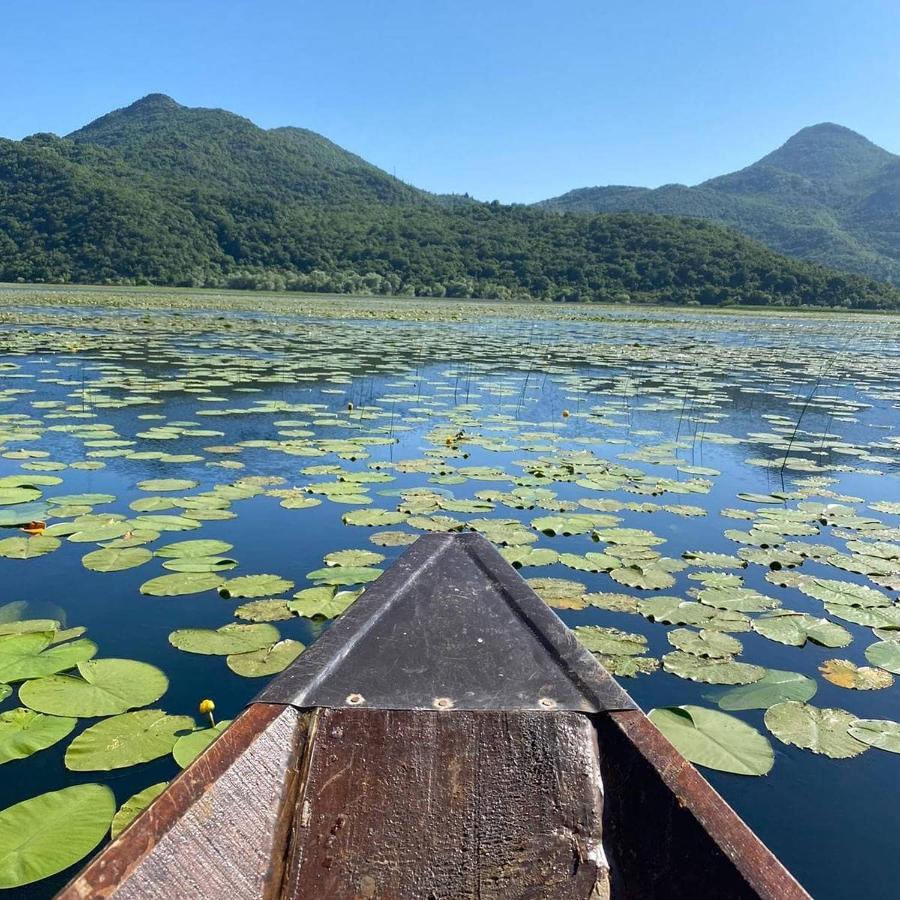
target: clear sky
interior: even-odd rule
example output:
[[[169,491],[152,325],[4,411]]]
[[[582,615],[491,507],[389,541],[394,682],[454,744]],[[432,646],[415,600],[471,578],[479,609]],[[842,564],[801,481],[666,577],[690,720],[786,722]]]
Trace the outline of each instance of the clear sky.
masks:
[[[806,125],[829,120],[851,127],[893,152],[900,152],[900,0],[371,0],[0,0],[0,135],[16,138],[38,131],[64,133],[152,91],[166,93],[185,105],[224,107],[265,126],[296,125],[311,128],[417,186],[440,192],[469,192],[478,198],[528,202],[584,185],[691,183],[750,164]]]

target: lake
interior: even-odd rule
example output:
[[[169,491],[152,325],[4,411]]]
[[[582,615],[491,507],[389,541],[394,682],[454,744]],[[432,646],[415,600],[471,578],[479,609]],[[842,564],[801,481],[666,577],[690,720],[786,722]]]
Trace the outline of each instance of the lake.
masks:
[[[179,773],[170,749],[189,727],[206,728],[198,703],[213,698],[217,721],[231,719],[288,660],[421,532],[473,528],[493,540],[571,627],[601,626],[579,634],[603,642],[602,657],[643,710],[682,705],[727,710],[769,741],[775,765],[761,778],[700,769],[815,897],[895,897],[893,857],[900,767],[900,692],[890,671],[900,668],[900,403],[900,318],[886,317],[343,298],[20,287],[0,290],[0,582],[0,675],[13,683],[0,712],[31,708],[0,721],[0,808],[81,783],[107,785],[117,804]],[[97,696],[52,674],[92,656],[152,665],[169,681],[139,665],[111,673],[125,698],[108,715],[148,706],[166,713],[155,751],[139,741],[134,765],[79,736],[109,718],[90,714]],[[767,677],[767,670],[793,673],[806,701],[780,697],[789,728],[761,707],[741,709],[729,692]],[[49,896],[78,866],[10,892],[13,896]],[[25,751],[8,737],[24,714],[36,733]],[[845,710],[821,723],[817,709]]]

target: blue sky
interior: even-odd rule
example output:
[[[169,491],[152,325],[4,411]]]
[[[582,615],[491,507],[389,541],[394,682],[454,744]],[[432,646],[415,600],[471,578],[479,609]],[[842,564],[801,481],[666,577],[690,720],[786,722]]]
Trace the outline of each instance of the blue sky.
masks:
[[[806,125],[828,120],[849,126],[890,150],[900,153],[900,0],[540,0],[318,0],[176,0],[5,0],[0,6],[0,135],[17,138],[36,131],[66,132],[150,92],[165,92],[186,105],[226,107],[266,127],[291,124],[312,128],[413,184],[435,191],[469,192],[482,199],[530,202],[583,185],[691,183],[746,165]]]

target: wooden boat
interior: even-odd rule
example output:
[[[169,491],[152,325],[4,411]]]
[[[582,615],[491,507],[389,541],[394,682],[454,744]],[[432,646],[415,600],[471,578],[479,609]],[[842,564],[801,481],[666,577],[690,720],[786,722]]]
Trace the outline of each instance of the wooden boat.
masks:
[[[496,898],[591,898],[767,898],[777,900],[808,898],[808,894],[698,772],[668,743],[613,679],[486,540],[475,534],[423,536],[317,641],[258,696],[226,732],[57,896],[64,898],[340,898]]]

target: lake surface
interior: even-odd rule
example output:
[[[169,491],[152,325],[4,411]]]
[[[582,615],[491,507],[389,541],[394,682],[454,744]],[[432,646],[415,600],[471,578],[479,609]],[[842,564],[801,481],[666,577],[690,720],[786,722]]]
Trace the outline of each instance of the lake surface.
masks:
[[[687,601],[719,587],[723,602],[694,604],[688,624],[731,635],[741,642],[725,680],[756,680],[759,667],[796,672],[816,681],[812,707],[846,710],[853,718],[900,721],[900,688],[879,668],[879,689],[850,689],[825,678],[819,667],[837,658],[871,670],[865,648],[900,633],[897,598],[900,561],[900,318],[718,313],[463,303],[104,291],[14,290],[0,291],[0,477],[0,515],[32,502],[28,519],[45,522],[48,552],[26,559],[0,557],[0,623],[49,618],[68,628],[83,626],[101,658],[133,659],[160,668],[170,684],[153,708],[203,723],[197,704],[213,697],[218,719],[231,719],[268,679],[236,674],[223,656],[186,652],[170,643],[170,633],[273,618],[280,637],[309,645],[329,622],[311,615],[323,592],[286,607],[297,592],[334,580],[338,591],[355,591],[403,552],[402,535],[469,526],[488,534],[528,579],[564,579],[535,584],[568,625],[610,627],[647,638],[639,674],[619,679],[643,709],[691,704],[712,709],[731,686],[679,677],[656,662],[675,650],[668,637],[683,620],[646,602],[662,596]],[[766,728],[763,708],[730,712],[759,731],[773,746],[775,765],[763,778],[700,770],[816,897],[893,898],[900,755],[863,744],[852,758],[836,759],[784,742]],[[0,766],[0,808],[78,783],[110,785],[118,804],[180,771],[172,756],[109,771],[68,771],[65,748],[97,718],[87,717],[53,746]],[[209,585],[172,597],[173,578],[142,594],[141,585],[172,572],[165,545],[198,538],[228,545]],[[788,645],[756,629],[776,605],[842,625],[846,646]],[[93,572],[81,558],[106,546],[151,550],[130,569]],[[271,584],[238,582],[243,597],[222,599],[215,585],[250,574],[278,576]],[[48,897],[74,869],[9,893]],[[863,605],[834,601],[847,584],[870,587]],[[366,550],[385,557],[343,557],[323,575],[327,553]],[[21,706],[15,683],[0,712]],[[11,526],[0,538],[26,536]]]

